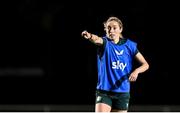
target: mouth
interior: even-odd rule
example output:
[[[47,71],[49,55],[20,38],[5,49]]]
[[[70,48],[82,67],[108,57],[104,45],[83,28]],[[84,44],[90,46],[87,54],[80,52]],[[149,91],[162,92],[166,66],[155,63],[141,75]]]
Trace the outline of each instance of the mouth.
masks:
[[[115,34],[109,34],[109,37],[113,37],[112,38],[116,36]]]
[[[110,36],[114,36],[116,34],[114,33],[109,33]]]

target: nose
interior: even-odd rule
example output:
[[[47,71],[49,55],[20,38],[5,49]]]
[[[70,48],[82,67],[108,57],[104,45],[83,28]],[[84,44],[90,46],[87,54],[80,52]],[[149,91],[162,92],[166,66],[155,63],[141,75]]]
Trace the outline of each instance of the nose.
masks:
[[[114,32],[114,29],[110,28],[109,31],[110,33]]]

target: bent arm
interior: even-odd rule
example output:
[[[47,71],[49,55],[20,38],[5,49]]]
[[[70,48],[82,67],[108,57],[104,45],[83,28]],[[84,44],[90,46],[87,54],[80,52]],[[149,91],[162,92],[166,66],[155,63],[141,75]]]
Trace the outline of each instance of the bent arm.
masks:
[[[86,39],[90,40],[91,42],[97,45],[103,45],[103,41],[102,37],[100,37],[94,34],[92,34],[86,31],[83,31],[81,35]]]
[[[141,65],[134,70],[130,75],[129,78],[130,81],[136,81],[137,77],[138,77],[139,73],[142,73],[149,69],[149,65],[143,56],[140,52],[138,52],[135,57],[135,58]]]
[[[138,52],[135,57],[135,59],[142,65],[134,70],[138,71],[138,73],[142,73],[149,69],[149,65],[143,56],[140,52]]]

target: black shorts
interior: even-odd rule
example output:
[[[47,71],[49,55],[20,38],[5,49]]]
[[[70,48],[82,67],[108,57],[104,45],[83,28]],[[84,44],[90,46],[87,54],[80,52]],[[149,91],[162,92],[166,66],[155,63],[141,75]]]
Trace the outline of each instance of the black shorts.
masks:
[[[121,93],[111,92],[99,90],[97,90],[96,93],[96,104],[99,103],[104,103],[110,106],[111,106],[112,109],[123,110],[128,110],[130,97],[130,93]]]

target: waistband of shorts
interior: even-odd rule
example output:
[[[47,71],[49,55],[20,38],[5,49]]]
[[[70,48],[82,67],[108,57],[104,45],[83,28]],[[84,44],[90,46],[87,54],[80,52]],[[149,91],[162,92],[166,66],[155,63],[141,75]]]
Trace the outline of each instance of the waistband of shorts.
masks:
[[[112,94],[129,94],[129,92],[117,92],[109,91],[98,89],[96,89],[97,94],[99,91],[99,93]]]

